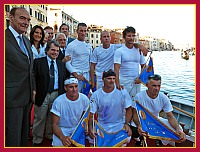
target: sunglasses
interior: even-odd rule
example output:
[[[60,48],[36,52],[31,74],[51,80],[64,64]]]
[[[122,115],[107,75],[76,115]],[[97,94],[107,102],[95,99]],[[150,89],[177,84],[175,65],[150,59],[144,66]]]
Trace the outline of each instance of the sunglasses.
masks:
[[[103,72],[103,78],[105,78],[111,76],[116,76],[115,72],[111,69],[108,70]]]

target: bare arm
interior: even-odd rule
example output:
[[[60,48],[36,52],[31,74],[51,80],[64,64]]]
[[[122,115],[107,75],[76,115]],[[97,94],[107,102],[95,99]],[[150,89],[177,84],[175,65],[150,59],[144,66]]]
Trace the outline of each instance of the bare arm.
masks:
[[[172,112],[170,112],[166,113],[166,114],[168,121],[170,124],[176,131],[179,135],[180,139],[180,142],[182,142],[186,140],[186,135],[185,134],[179,126],[177,121]]]
[[[139,48],[141,52],[142,52],[144,56],[147,56],[148,50],[149,49],[147,49],[142,45],[140,43]]]
[[[115,81],[117,89],[121,90],[120,81],[119,80],[119,76],[120,64],[115,63],[114,66],[114,71],[116,74],[116,80]]]
[[[133,121],[137,127],[138,129],[138,133],[143,136],[146,136],[147,135],[146,132],[145,133],[142,129],[142,126],[141,126],[137,112],[135,108],[133,108]]]
[[[89,127],[89,135],[92,139],[95,138],[95,133],[93,127],[93,120],[94,114],[90,112],[89,117],[89,125],[88,123]]]
[[[70,146],[71,144],[71,137],[69,136],[64,136],[63,132],[62,131],[58,126],[60,119],[61,118],[56,115],[52,113],[51,112],[52,116],[52,121],[53,133],[61,140],[63,145],[66,146]]]
[[[94,75],[95,71],[96,63],[91,63],[90,68],[90,77],[92,89],[95,88]]]
[[[128,107],[127,109],[126,107],[126,118],[124,126],[125,129],[128,134],[128,136],[131,136],[132,135],[132,131],[129,126],[128,124],[131,122],[132,118],[132,107]]]
[[[85,80],[84,76],[80,74],[79,76],[76,72],[73,72],[72,75],[79,80],[84,81]]]

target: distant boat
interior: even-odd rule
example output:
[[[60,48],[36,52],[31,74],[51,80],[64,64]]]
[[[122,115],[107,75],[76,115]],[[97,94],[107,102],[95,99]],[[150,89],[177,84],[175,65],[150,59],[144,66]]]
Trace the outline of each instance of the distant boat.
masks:
[[[187,50],[181,53],[181,57],[186,60],[189,60],[189,54]]]

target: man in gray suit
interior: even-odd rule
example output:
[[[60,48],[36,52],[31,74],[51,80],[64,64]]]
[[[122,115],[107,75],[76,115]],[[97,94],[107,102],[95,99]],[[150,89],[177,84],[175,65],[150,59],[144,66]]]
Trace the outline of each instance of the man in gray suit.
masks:
[[[32,97],[32,84],[33,80],[32,79],[33,57],[31,50],[31,45],[29,41],[23,34],[26,32],[30,22],[30,16],[26,9],[22,8],[13,8],[10,12],[10,24],[9,28],[5,32],[5,128],[5,146],[27,146],[29,134],[29,119],[30,105]]]

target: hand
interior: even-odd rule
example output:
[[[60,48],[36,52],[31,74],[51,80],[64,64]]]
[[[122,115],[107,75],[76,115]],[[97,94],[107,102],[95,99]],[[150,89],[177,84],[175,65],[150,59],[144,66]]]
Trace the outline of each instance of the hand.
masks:
[[[67,56],[65,56],[62,60],[62,62],[66,62],[71,60],[71,56],[69,55]]]
[[[96,138],[96,135],[94,135],[98,133],[94,132],[93,128],[92,130],[89,131],[89,135],[92,139]]]
[[[141,52],[142,52],[144,56],[147,56],[148,50],[149,49],[146,49],[143,45],[139,45],[139,48]]]
[[[138,127],[138,133],[142,136],[146,136],[144,137],[148,136],[148,133],[144,131],[143,131],[141,126]]]
[[[141,82],[141,81],[138,77],[135,81],[135,84],[140,84]]]
[[[32,102],[35,103],[35,100],[36,92],[37,91],[33,90]]]
[[[184,142],[186,140],[186,136],[184,132],[182,130],[178,130],[177,132],[179,135],[179,139],[180,137],[179,142]]]
[[[83,75],[78,75],[75,77],[79,80],[84,81],[85,79]]]
[[[116,88],[119,90],[123,90],[124,88],[125,87],[119,84],[116,84]]]
[[[124,127],[126,131],[128,134],[128,136],[131,136],[132,135],[132,131],[129,125],[128,124],[124,124]]]
[[[61,140],[63,145],[66,146],[70,146],[72,144],[71,139],[71,137],[69,136],[64,136],[61,138],[59,139]]]

